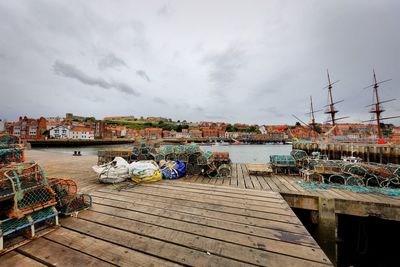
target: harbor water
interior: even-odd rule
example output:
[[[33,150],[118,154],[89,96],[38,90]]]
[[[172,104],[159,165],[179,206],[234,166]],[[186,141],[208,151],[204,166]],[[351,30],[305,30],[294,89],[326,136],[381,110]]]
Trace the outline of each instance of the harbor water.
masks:
[[[232,162],[237,163],[265,163],[269,162],[269,155],[286,155],[290,153],[291,149],[291,145],[285,144],[264,144],[262,145],[200,145],[201,149],[205,151],[212,151],[229,152]],[[78,147],[36,148],[32,148],[37,150],[60,153],[73,155],[74,151],[80,151],[82,155],[97,155],[98,150],[125,149],[132,148],[132,144],[124,144],[120,145],[110,145],[96,146]]]

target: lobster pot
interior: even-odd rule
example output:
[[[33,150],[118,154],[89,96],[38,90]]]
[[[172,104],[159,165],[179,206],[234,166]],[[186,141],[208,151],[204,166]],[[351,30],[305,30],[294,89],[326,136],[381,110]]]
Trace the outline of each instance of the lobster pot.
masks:
[[[293,156],[289,155],[271,155],[270,157],[270,161],[272,168],[275,173],[285,173],[298,172],[298,169],[296,165],[296,162]]]
[[[180,153],[184,153],[185,151],[185,146],[183,145],[179,145],[174,147],[174,152],[179,154]]]
[[[49,179],[49,184],[55,193],[56,194],[57,206],[59,208],[66,205],[70,202],[76,197],[77,193],[77,185],[75,181],[70,179],[52,178]]]
[[[203,155],[201,155],[197,157],[197,165],[207,165],[208,163],[208,159]]]
[[[218,167],[217,172],[219,177],[230,177],[231,175],[231,169],[230,165],[226,164],[223,164]]]
[[[164,146],[163,148],[163,152],[166,154],[173,153],[174,151],[174,147],[172,146]]]
[[[63,215],[69,215],[75,212],[77,212],[88,209],[88,208],[92,207],[92,199],[90,195],[86,194],[78,194],[74,199],[66,205],[65,206],[61,208],[60,213]]]
[[[173,161],[177,159],[177,154],[175,153],[168,153],[170,154],[166,154],[165,159],[166,160]]]
[[[188,144],[190,145],[186,145],[184,146],[185,150],[186,153],[191,154],[201,152],[201,151],[200,147],[196,144]]]
[[[19,218],[34,211],[42,209],[51,206],[55,206],[57,203],[56,199],[56,195],[50,186],[39,186],[32,189],[21,192],[22,193],[22,197],[18,194],[14,196],[14,202],[13,206],[11,210],[8,214],[9,217],[15,217]]]
[[[214,161],[223,162],[228,162],[230,161],[229,152],[213,152],[212,156],[212,160]]]
[[[161,160],[165,160],[165,154],[161,152],[156,154],[154,159],[156,162],[160,162]]]
[[[47,180],[43,169],[36,163],[16,163],[7,165],[0,168],[0,202],[2,198],[7,198],[13,195],[18,191],[23,191],[29,189],[29,188],[47,184]]]
[[[0,134],[0,149],[7,148],[11,148],[18,147],[18,146],[22,147],[21,139],[18,136],[6,134]]]
[[[185,153],[181,153],[183,154],[179,154],[177,158],[179,160],[186,163],[189,161],[189,155]]]
[[[194,154],[189,154],[188,159],[188,163],[195,164],[197,164],[197,159],[200,155],[201,157],[201,153],[192,153]]]
[[[0,164],[20,163],[24,161],[24,155],[23,157],[24,149],[21,147],[13,147],[11,148],[0,148]]]
[[[18,164],[10,164],[1,168],[0,169],[0,199],[10,197],[8,196],[14,195],[16,191],[21,191],[40,185],[48,184],[44,172],[38,164],[34,163],[20,163]]]
[[[151,153],[147,153],[149,154],[146,154],[146,160],[153,160],[154,161],[155,159],[155,155]]]
[[[26,241],[35,237],[39,231],[45,228],[58,225],[58,213],[55,207],[49,207],[38,211],[36,211],[30,214],[24,216],[20,218],[8,218],[0,221],[0,254],[7,252],[9,247],[14,247],[18,245],[18,243],[22,243]]]
[[[186,175],[194,175],[194,168],[193,164],[189,163],[186,163]]]

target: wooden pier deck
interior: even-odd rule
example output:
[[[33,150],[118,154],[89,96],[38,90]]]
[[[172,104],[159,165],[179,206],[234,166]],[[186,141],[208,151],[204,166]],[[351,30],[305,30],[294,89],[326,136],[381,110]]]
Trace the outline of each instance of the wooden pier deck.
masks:
[[[194,190],[185,182],[175,182],[174,186],[165,180],[156,183],[139,185],[130,189],[119,191],[108,187],[92,192],[94,205],[91,209],[80,213],[77,217],[71,217],[61,220],[62,227],[1,257],[0,266],[20,266],[24,264],[35,266],[179,266],[331,266],[330,261],[301,223],[278,192],[249,190],[213,185],[198,185],[199,189]]]
[[[211,184],[220,185],[238,188],[265,190],[279,192],[292,208],[299,208],[318,211],[320,208],[320,200],[328,199],[334,203],[334,212],[337,214],[344,214],[358,216],[376,216],[385,219],[400,221],[400,197],[389,196],[375,193],[363,193],[340,189],[312,190],[308,190],[297,184],[301,177],[297,176],[278,175],[274,174],[270,176],[250,175],[245,164],[232,164],[232,176],[227,178],[210,178],[202,176],[188,176],[179,180],[189,183],[186,185],[194,190],[201,190],[203,184]],[[176,186],[181,186],[181,184],[174,181],[170,181],[172,188]]]

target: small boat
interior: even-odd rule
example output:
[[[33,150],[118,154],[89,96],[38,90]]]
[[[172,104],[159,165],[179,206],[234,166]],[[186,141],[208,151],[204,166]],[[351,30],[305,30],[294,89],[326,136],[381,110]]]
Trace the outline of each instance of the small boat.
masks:
[[[213,143],[213,146],[225,146],[229,145],[229,143],[223,142],[217,142],[217,141]]]

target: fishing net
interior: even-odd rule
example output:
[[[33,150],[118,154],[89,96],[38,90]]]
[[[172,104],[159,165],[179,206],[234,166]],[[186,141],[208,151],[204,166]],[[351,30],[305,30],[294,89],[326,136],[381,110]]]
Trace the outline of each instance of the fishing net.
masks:
[[[391,188],[381,188],[377,187],[359,186],[349,185],[331,184],[323,183],[311,182],[307,182],[300,180],[295,183],[297,183],[305,189],[308,190],[325,190],[333,188],[334,189],[342,189],[363,193],[376,193],[393,196],[400,196],[400,190]]]

